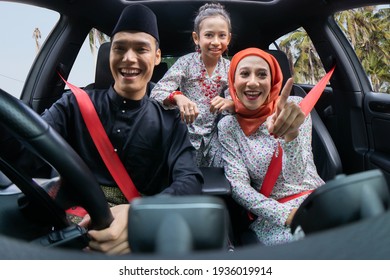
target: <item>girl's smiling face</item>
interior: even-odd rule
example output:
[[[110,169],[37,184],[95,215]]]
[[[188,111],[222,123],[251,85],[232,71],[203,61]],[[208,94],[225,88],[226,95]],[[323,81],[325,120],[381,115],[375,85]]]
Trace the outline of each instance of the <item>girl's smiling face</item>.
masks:
[[[215,16],[206,18],[200,23],[199,28],[199,34],[193,31],[193,39],[196,45],[199,45],[202,55],[203,60],[208,59],[214,60],[219,58],[227,49],[230,42],[231,36],[229,30],[229,26],[226,20],[220,16]]]

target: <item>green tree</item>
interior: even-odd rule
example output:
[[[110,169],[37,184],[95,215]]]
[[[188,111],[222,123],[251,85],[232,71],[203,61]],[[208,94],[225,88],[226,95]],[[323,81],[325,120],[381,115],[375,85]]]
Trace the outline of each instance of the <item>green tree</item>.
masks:
[[[89,44],[92,54],[94,58],[95,64],[96,66],[97,54],[97,50],[99,49],[100,45],[109,40],[107,36],[102,32],[94,28],[93,27],[89,33]]]
[[[316,52],[314,46],[306,32],[303,28],[299,28],[293,32],[286,38],[279,43],[279,47],[286,53],[289,59],[290,63],[292,63],[291,68],[294,69],[294,79],[296,83],[302,83],[315,84],[325,73],[321,61]]]
[[[370,79],[374,91],[390,93],[390,57],[389,53],[390,47],[390,34],[389,30],[390,22],[390,8],[379,8],[375,6],[369,6],[340,12],[335,15],[335,20],[350,42]],[[287,54],[294,70],[295,83],[306,83],[315,84],[324,74],[323,66],[308,35],[303,28],[299,28],[291,33],[279,43],[279,47]]]
[[[390,93],[389,80],[390,82],[390,57],[389,53],[390,47],[390,37],[389,33],[390,19],[390,8],[378,9],[374,6],[369,6],[341,12],[336,14],[335,19],[349,40],[371,81],[372,85],[374,91]]]

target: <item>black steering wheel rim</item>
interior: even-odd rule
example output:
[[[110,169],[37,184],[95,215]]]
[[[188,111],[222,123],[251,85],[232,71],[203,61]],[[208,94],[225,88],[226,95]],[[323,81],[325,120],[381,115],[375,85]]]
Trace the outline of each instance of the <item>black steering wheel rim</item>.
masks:
[[[112,215],[103,192],[100,187],[94,176],[84,162],[68,143],[33,110],[18,99],[0,89],[0,123],[15,137],[19,140],[30,150],[34,152],[56,169],[61,176],[66,182],[62,187],[66,188],[65,192],[76,204],[85,208],[91,217],[91,228],[98,229],[102,229],[108,227],[113,219]],[[58,205],[53,199],[54,207],[58,207]]]

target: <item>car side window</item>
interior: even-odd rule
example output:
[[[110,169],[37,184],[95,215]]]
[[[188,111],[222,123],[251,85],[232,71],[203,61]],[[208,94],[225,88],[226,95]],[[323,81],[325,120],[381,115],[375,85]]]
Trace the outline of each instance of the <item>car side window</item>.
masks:
[[[279,38],[270,48],[276,47],[286,53],[287,56],[291,64],[291,68],[294,78],[294,83],[314,85],[325,75],[325,71],[319,56],[310,38],[305,30],[301,27]]]
[[[59,19],[59,14],[50,10],[28,5],[22,4],[4,2],[0,2],[0,30],[1,36],[5,39],[1,41],[0,50],[0,87],[12,95],[18,98],[20,97],[26,78],[33,62],[43,43]]]
[[[105,34],[98,30],[93,28],[89,33],[84,42],[77,57],[69,75],[68,80],[71,83],[79,87],[84,87],[89,84],[94,82],[98,50],[101,44],[105,42],[109,41],[109,37]]]
[[[390,93],[390,42],[389,38],[390,26],[390,5],[381,5],[377,6],[370,6],[347,10],[336,13],[334,17],[337,23],[351,44],[368,77],[371,82],[372,90],[376,92]]]

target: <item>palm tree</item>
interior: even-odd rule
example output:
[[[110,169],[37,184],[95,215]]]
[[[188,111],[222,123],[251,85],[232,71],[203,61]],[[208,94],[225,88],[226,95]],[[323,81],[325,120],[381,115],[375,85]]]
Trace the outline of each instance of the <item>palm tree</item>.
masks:
[[[339,26],[346,35],[355,51],[372,83],[373,90],[379,92],[385,92],[390,93],[390,57],[389,53],[390,47],[390,34],[389,30],[390,22],[390,9],[378,9],[373,6],[339,12],[335,15],[335,19]],[[315,84],[324,74],[323,68],[320,59],[316,53],[313,45],[304,29],[300,28],[291,33],[279,43],[279,47],[286,53],[293,65],[295,70],[294,76],[296,83],[306,83]]]
[[[95,64],[96,66],[97,56],[97,51],[101,44],[102,44],[107,41],[108,41],[108,37],[102,32],[94,28],[93,27],[89,33],[89,44],[92,54],[94,58]]]
[[[314,46],[311,41],[306,32],[303,28],[299,28],[293,32],[286,38],[279,43],[279,47],[286,53],[288,57],[290,62],[292,62],[294,71],[294,78],[296,83],[304,83],[315,84],[325,73],[321,61],[316,52]]]
[[[335,18],[341,28],[345,33],[356,53],[372,83],[373,91],[390,93],[389,83],[390,77],[390,57],[389,53],[390,45],[389,25],[390,13],[390,9],[376,9],[372,6],[337,13]]]
[[[36,45],[36,53],[38,53],[40,49],[40,45],[39,40],[41,37],[41,33],[39,29],[40,28],[35,28],[33,32],[33,36],[32,37],[34,38]]]

